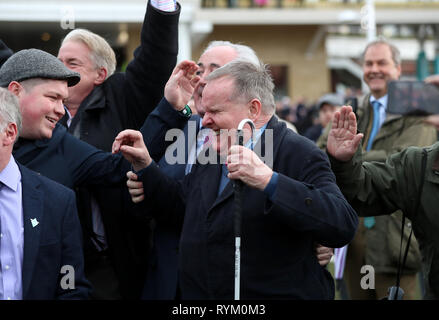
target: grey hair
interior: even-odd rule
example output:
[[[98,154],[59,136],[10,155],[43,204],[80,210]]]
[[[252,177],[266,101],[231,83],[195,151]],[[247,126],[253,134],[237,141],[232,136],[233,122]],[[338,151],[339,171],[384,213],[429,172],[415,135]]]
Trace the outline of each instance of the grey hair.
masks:
[[[384,38],[378,38],[378,39],[368,43],[363,52],[361,57],[361,61],[364,63],[365,54],[369,48],[378,45],[384,45],[388,46],[391,51],[392,57],[393,62],[394,60],[395,66],[397,66],[401,65],[401,57],[399,49],[394,45]]]
[[[256,64],[240,59],[236,59],[215,70],[207,76],[207,81],[217,79],[226,76],[234,80],[235,87],[231,97],[229,99],[232,101],[240,100],[244,102],[248,102],[256,98],[261,102],[263,114],[272,115],[275,111],[275,102],[273,93],[274,87],[273,81],[267,66],[259,62]]]
[[[106,40],[102,37],[88,30],[79,28],[69,32],[63,40],[62,43],[63,44],[69,41],[78,41],[83,43],[90,49],[91,53],[91,58],[94,63],[96,68],[104,67],[107,71],[107,78],[113,74],[116,68],[116,59],[114,51]]]
[[[17,126],[17,132],[18,130],[17,139],[21,131],[22,123],[21,114],[19,108],[19,102],[17,97],[6,89],[4,88],[0,88],[0,131],[3,131],[9,123],[15,123]]]
[[[211,41],[203,52],[203,54],[211,49],[215,47],[224,46],[230,47],[234,49],[236,51],[237,55],[237,59],[243,60],[247,61],[256,65],[259,65],[260,63],[259,59],[254,50],[248,46],[240,44],[236,44],[229,41],[225,41],[215,40],[216,41]]]

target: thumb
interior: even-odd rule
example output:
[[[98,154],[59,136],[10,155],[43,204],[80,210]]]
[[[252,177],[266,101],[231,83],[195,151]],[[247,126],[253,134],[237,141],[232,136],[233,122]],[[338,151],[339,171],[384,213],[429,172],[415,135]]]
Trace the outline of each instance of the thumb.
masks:
[[[352,142],[354,149],[357,150],[360,143],[364,135],[362,133],[358,133],[360,134],[355,135]]]

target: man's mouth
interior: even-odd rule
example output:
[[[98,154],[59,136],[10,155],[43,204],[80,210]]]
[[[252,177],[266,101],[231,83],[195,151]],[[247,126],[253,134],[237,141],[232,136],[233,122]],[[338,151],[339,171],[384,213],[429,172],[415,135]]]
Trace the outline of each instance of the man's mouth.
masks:
[[[59,119],[54,118],[46,116],[46,119],[50,122],[54,124],[56,124],[57,123]]]
[[[384,75],[379,74],[375,74],[373,75],[369,75],[368,78],[370,80],[384,80],[385,76],[384,78]]]

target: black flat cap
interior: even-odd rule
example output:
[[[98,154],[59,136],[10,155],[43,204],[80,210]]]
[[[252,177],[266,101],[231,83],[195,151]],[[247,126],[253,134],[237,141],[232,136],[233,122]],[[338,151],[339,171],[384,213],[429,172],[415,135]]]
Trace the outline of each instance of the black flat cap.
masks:
[[[3,65],[0,69],[0,87],[7,87],[11,81],[21,81],[34,78],[41,78],[57,80],[66,80],[68,83],[68,87],[73,86],[80,81],[80,74],[72,71],[63,65],[64,64],[54,56],[44,51],[36,49],[25,49],[17,52],[10,57]]]

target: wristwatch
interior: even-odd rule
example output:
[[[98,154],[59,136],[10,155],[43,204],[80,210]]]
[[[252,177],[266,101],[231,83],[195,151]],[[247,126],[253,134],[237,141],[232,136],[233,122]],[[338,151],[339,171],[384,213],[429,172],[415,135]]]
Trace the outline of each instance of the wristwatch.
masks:
[[[187,118],[190,118],[192,114],[192,112],[189,106],[186,104],[184,108],[182,110],[178,111],[181,115]]]

